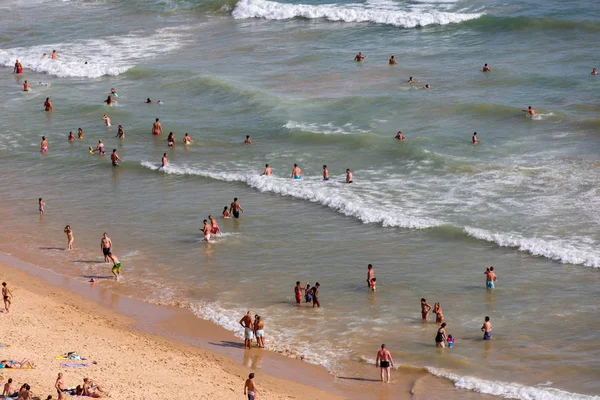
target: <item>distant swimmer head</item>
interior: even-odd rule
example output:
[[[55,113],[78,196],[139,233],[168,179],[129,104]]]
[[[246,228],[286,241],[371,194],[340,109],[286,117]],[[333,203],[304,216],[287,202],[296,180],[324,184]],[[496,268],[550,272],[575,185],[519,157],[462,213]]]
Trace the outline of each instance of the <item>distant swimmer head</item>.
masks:
[[[476,136],[477,134],[477,132],[473,132],[475,133],[472,135]]]
[[[117,149],[113,149],[113,153],[116,153],[117,151]]]
[[[383,343],[381,346],[382,349],[385,349],[386,347],[385,343],[384,345]]]
[[[246,139],[249,139],[250,137],[250,135],[246,135]]]
[[[224,210],[227,210],[228,208],[228,206],[224,206]]]
[[[532,106],[528,106],[528,109],[532,109]]]
[[[368,269],[372,269],[373,267],[373,265],[372,264],[368,264]]]
[[[163,157],[167,157],[167,153],[163,153]]]
[[[297,167],[297,164],[295,162],[294,167]]]
[[[265,164],[265,168],[266,166],[268,169],[269,165],[270,164]]]
[[[146,103],[152,103],[152,102],[150,98],[147,98]]]
[[[446,323],[445,322],[441,324],[441,328],[445,328],[446,327]]]
[[[391,59],[394,59],[394,55],[393,56],[392,54]]]
[[[42,136],[42,140],[46,140],[46,137],[44,136]]]
[[[350,172],[350,169],[346,169],[346,172]]]
[[[421,298],[421,302],[426,302],[426,299],[425,298]]]
[[[159,122],[159,118],[156,118],[155,121],[158,122]]]
[[[315,284],[315,287],[319,287],[320,285],[319,281],[318,283],[317,281]]]
[[[84,65],[87,65],[88,64],[87,60],[85,63],[84,61]]]

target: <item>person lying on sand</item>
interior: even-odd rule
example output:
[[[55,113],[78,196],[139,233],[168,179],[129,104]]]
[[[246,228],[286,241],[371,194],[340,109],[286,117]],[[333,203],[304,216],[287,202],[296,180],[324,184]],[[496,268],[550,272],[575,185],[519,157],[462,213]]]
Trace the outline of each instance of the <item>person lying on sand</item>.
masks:
[[[0,368],[13,369],[33,369],[35,365],[28,360],[24,358],[21,362],[17,362],[13,360],[0,360]]]

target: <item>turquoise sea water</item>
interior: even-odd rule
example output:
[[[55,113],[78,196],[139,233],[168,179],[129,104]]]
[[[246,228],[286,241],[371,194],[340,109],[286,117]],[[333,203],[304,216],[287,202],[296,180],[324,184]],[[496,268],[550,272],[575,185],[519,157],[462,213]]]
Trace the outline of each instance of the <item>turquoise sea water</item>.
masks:
[[[456,382],[457,387],[521,399],[588,398],[600,392],[598,331],[599,204],[598,77],[589,74],[597,64],[600,6],[594,2],[388,1],[347,2],[242,0],[238,2],[146,1],[9,1],[0,5],[0,87],[4,96],[0,153],[7,231],[27,235],[31,252],[64,245],[63,226],[71,223],[79,251],[43,250],[59,271],[76,276],[105,275],[110,269],[82,247],[96,249],[102,232],[107,231],[124,266],[125,281],[101,283],[157,303],[181,304],[231,330],[248,308],[265,316],[269,348],[302,356],[338,375],[372,359],[382,341],[410,365],[430,367],[431,372]],[[436,351],[433,340],[437,326],[419,322],[419,298],[442,304],[449,331],[458,340],[452,351]],[[225,235],[206,247],[198,230],[208,214],[217,215],[237,196],[245,212],[240,220],[219,221]],[[296,280],[321,283],[323,309],[295,308],[292,289]],[[100,138],[109,150],[116,148],[125,162],[114,170],[106,157],[88,154]],[[155,118],[176,135],[178,146],[168,149],[165,137],[152,137],[149,130]],[[484,291],[484,266],[495,265],[500,281],[496,292]],[[367,263],[375,264],[379,292],[368,293],[364,284]],[[479,329],[486,314],[492,318],[495,341],[482,344]],[[111,87],[120,93],[116,107],[102,105]],[[46,199],[48,213],[41,222],[36,211],[38,196]],[[295,162],[305,171],[301,181],[287,179]],[[17,57],[26,69],[21,78],[10,73]],[[84,129],[84,139],[68,144],[67,134]],[[41,135],[48,137],[50,153],[39,155]],[[332,179],[325,184],[320,178],[322,165],[327,163]],[[353,169],[355,183],[343,185],[345,168]],[[163,171],[156,170],[165,151],[172,163]],[[40,59],[54,48],[62,55],[58,61]],[[55,112],[42,112],[44,98],[51,97]],[[274,168],[273,177],[259,177],[266,162]],[[180,146],[185,131],[196,141],[191,147]],[[29,94],[19,91],[24,78],[34,85]],[[528,119],[521,110],[532,105],[538,116]],[[126,139],[115,139],[118,123],[125,127]],[[359,50],[368,56],[362,64],[351,61]],[[109,114],[114,127],[104,128],[101,115]],[[469,141],[475,130],[482,143],[474,147]],[[392,140],[398,129],[408,138],[403,142]],[[164,104],[144,105],[147,96]],[[252,146],[242,145],[245,135],[251,135]],[[481,73],[484,62],[493,72]],[[396,67],[386,63],[395,54]],[[410,75],[420,82],[409,86]]]

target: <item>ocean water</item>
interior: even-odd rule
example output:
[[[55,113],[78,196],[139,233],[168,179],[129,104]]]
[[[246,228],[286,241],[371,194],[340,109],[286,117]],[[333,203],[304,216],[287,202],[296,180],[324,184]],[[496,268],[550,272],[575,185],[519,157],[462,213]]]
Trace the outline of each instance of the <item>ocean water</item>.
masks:
[[[20,239],[24,250],[42,255],[53,270],[82,278],[111,276],[97,248],[102,232],[107,231],[123,264],[124,278],[119,284],[100,278],[100,284],[155,303],[179,305],[240,334],[238,321],[248,309],[265,317],[268,348],[318,364],[339,376],[371,362],[383,341],[403,365],[424,368],[461,389],[518,399],[589,399],[600,394],[599,291],[600,128],[599,77],[589,74],[599,63],[600,4],[590,1],[390,1],[259,0],[47,1],[4,1],[0,6],[0,86],[3,96],[0,160],[5,235]],[[456,347],[440,351],[433,346],[437,325],[420,321],[419,298],[441,303]],[[237,196],[245,211],[240,220],[218,220],[225,234],[206,246],[198,230],[209,213],[216,216]],[[322,309],[294,305],[293,288],[296,281],[320,282]],[[87,149],[100,139],[126,161],[113,169],[107,156],[90,155]],[[176,135],[178,145],[168,149],[165,138],[149,135],[155,118]],[[494,265],[500,278],[496,291],[484,290],[484,266]],[[370,294],[365,288],[366,264],[374,263],[379,291]],[[479,329],[486,314],[492,318],[494,341],[483,343]],[[76,250],[66,255],[63,228],[68,223],[74,228]],[[102,104],[112,87],[120,94],[113,108]],[[304,170],[303,180],[289,180],[293,162]],[[84,130],[84,139],[68,144],[68,131]],[[36,198],[47,201],[47,216],[39,219]],[[17,58],[25,65],[23,77],[10,73]],[[41,135],[48,137],[50,152],[39,154]],[[51,97],[55,112],[43,113],[44,98]],[[266,162],[274,168],[273,177],[259,177]],[[354,172],[354,184],[343,184],[346,167]],[[321,181],[321,165],[328,164],[331,181]],[[40,59],[55,48],[62,55],[59,60]],[[528,119],[521,110],[533,105],[538,115]],[[180,145],[185,131],[196,141],[190,146]],[[115,139],[117,124],[125,127],[125,140]],[[30,93],[19,91],[25,78],[34,85]],[[171,163],[159,171],[160,158],[166,151]],[[351,61],[359,50],[368,57],[361,64]],[[475,130],[482,143],[474,147],[469,141]],[[103,126],[103,113],[112,118],[113,128]],[[392,139],[399,129],[408,139],[402,142]],[[253,145],[242,145],[245,135],[251,135]],[[163,104],[143,104],[148,97]],[[399,65],[386,64],[392,54]],[[480,72],[485,62],[493,72]],[[420,82],[409,86],[410,75]]]

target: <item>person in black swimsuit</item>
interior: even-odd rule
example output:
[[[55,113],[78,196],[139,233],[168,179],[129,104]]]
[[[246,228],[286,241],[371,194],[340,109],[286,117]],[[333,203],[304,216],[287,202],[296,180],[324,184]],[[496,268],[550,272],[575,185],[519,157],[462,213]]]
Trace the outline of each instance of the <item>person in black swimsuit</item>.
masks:
[[[446,333],[445,331],[446,323],[442,323],[440,327],[437,332],[437,334],[435,340],[436,344],[436,347],[445,347]]]
[[[243,210],[240,205],[238,201],[238,198],[234,198],[234,201],[231,203],[230,208],[230,212],[233,214],[234,218],[239,218],[240,214],[240,210],[243,214]]]

